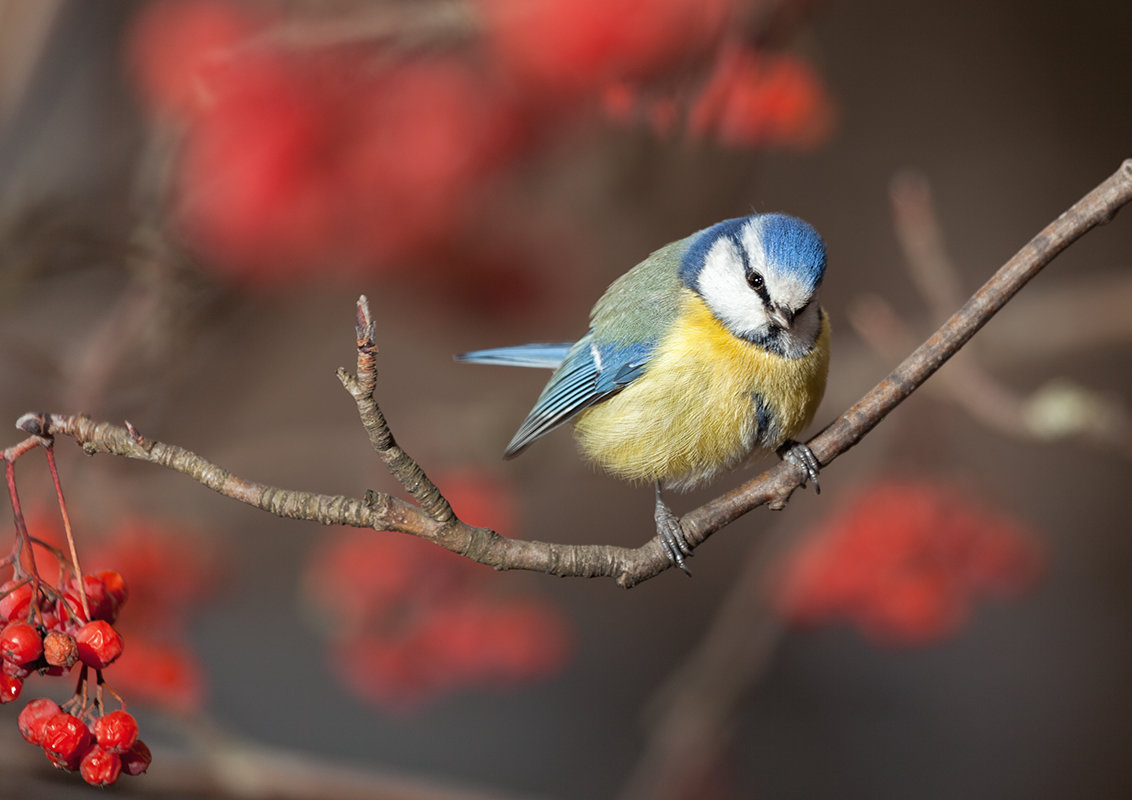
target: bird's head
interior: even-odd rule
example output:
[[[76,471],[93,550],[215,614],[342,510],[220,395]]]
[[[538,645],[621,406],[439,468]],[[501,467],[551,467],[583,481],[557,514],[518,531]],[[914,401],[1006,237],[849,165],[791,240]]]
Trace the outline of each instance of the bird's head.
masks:
[[[788,358],[797,358],[811,351],[819,334],[821,322],[818,296],[826,264],[825,244],[812,226],[799,219],[775,212],[724,221],[695,234],[681,266],[681,277],[685,285],[697,293],[718,320],[734,335]]]

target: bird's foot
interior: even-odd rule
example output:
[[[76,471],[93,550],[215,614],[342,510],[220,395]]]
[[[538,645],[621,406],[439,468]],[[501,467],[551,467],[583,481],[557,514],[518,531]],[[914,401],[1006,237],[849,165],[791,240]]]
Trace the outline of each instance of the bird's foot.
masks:
[[[819,472],[821,465],[812,451],[807,445],[789,439],[778,451],[778,455],[782,459],[789,462],[804,472],[806,477],[803,481],[803,486],[806,480],[812,483],[816,493],[820,494]]]
[[[656,491],[656,504],[654,514],[657,531],[657,537],[671,563],[679,568],[686,574],[690,576],[690,572],[684,558],[692,556],[692,549],[685,536],[679,519],[664,502],[659,484]]]

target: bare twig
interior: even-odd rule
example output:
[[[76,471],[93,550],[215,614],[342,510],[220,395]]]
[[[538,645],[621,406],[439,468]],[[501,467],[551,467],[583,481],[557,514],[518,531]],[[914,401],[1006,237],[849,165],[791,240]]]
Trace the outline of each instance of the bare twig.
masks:
[[[363,499],[282,489],[241,479],[183,448],[149,440],[126,428],[78,416],[26,413],[17,424],[28,433],[43,436],[64,435],[72,437],[89,453],[103,452],[146,461],[184,472],[215,491],[280,516],[414,534],[464,556],[499,569],[523,569],[577,577],[610,576],[626,588],[663,572],[672,565],[656,538],[635,549],[598,545],[570,545],[507,539],[492,531],[461,523],[418,465],[395,443],[374,396],[376,384],[374,332],[367,301],[362,296],[357,304],[358,375],[338,374],[355,402],[374,447],[405,487],[422,505],[418,507],[384,494],[370,493]],[[1120,169],[1044,229],[1000,269],[950,319],[876,387],[807,444],[824,466],[853,446],[949,359],[1048,262],[1089,230],[1105,222],[1132,199],[1132,162],[1129,158]],[[785,462],[686,515],[681,521],[688,542],[695,545],[760,504],[782,509],[804,478],[798,467]]]
[[[362,294],[357,303],[355,324],[357,353],[357,375],[351,375],[341,368],[337,372],[339,379],[356,402],[361,420],[373,446],[389,471],[417,502],[433,521],[444,525],[454,521],[455,516],[450,505],[416,462],[398,446],[375,397],[377,379],[375,329],[367,298]]]

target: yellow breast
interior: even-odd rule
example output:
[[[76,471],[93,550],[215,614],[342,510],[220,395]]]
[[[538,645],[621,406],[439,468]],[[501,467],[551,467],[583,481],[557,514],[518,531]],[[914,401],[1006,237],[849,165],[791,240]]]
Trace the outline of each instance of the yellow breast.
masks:
[[[617,477],[635,481],[657,480],[682,489],[699,483],[735,465],[754,452],[768,452],[799,433],[811,421],[824,392],[828,364],[830,331],[824,315],[817,343],[810,353],[798,359],[785,359],[730,334],[695,293],[685,290],[681,299],[683,310],[673,328],[658,344],[643,375],[614,396],[579,415],[574,429],[583,454]],[[757,394],[762,401],[763,421],[770,423],[760,436]]]

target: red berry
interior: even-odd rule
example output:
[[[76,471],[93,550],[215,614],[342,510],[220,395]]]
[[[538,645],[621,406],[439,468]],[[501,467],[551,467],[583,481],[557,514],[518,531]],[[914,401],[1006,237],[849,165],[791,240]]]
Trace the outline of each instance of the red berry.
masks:
[[[91,619],[102,619],[112,623],[116,617],[118,604],[110,594],[101,578],[96,575],[85,575],[82,583],[87,599]],[[72,578],[65,596],[72,602],[76,610],[80,613],[83,607],[77,579]]]
[[[39,698],[29,702],[19,714],[17,722],[20,733],[31,744],[40,745],[43,731],[43,726],[50,717],[60,713],[59,706],[53,701],[48,698]]]
[[[28,580],[11,579],[0,586],[0,620],[15,620],[25,617],[30,606],[32,594],[32,587]]]
[[[117,710],[95,720],[91,727],[100,747],[108,752],[120,754],[128,752],[137,740],[138,732],[138,725],[133,716],[123,710]]]
[[[96,669],[102,669],[115,661],[121,653],[123,648],[122,638],[110,624],[103,620],[94,620],[83,625],[75,634],[79,658],[85,664]]]
[[[139,739],[134,744],[128,752],[122,755],[122,770],[127,774],[133,776],[137,776],[146,772],[152,760],[151,752],[145,743]]]
[[[77,769],[82,758],[92,746],[93,738],[87,726],[79,719],[70,714],[60,712],[50,717],[43,723],[40,743],[49,759],[58,767],[72,770]]]
[[[58,616],[66,622],[68,628],[73,628],[87,622],[89,618],[83,605],[81,596],[76,589],[72,587],[65,592],[57,607]],[[91,605],[91,611],[96,607]]]
[[[20,621],[12,621],[0,631],[0,652],[6,660],[19,665],[29,664],[37,660],[43,652],[43,643],[39,633],[33,626],[26,622]]]
[[[49,630],[43,638],[43,654],[45,662],[52,667],[59,667],[65,670],[73,666],[79,658],[76,641],[72,635],[56,630]]]
[[[128,588],[121,574],[113,570],[104,570],[96,574],[103,583],[109,597],[112,598],[118,608],[125,603],[129,595]]]
[[[80,772],[83,779],[89,784],[99,786],[107,786],[116,782],[122,770],[122,761],[118,754],[107,751],[98,746],[93,746],[82,759],[80,765]]]
[[[0,674],[0,704],[12,702],[19,698],[23,685],[23,679],[19,677],[15,677],[4,674]]]

